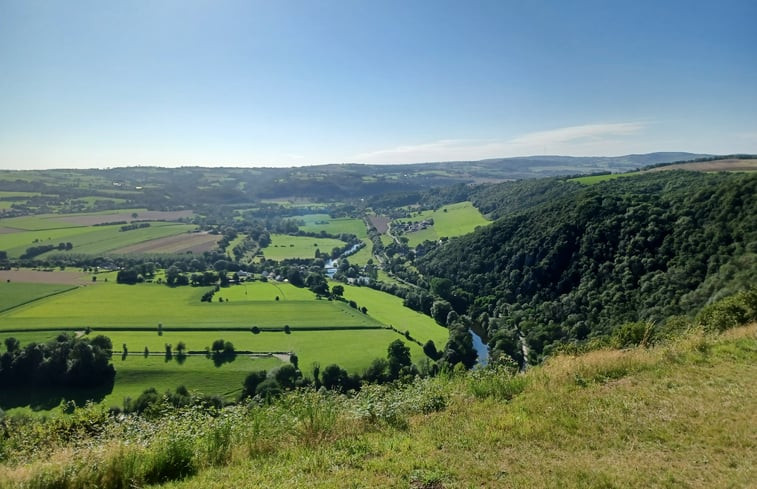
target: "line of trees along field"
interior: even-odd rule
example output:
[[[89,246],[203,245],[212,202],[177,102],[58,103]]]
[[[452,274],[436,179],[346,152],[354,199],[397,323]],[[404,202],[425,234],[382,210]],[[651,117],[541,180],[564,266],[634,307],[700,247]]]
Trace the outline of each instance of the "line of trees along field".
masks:
[[[486,228],[437,247],[414,262],[428,288],[445,300],[460,319],[482,328],[490,336],[492,346],[498,345],[514,358],[522,354],[518,339],[523,336],[535,362],[562,343],[582,341],[609,334],[622,323],[638,321],[662,322],[671,316],[691,313],[714,299],[749,286],[757,275],[757,174],[708,174],[673,171],[610,181],[586,187],[559,180],[511,183],[488,188],[477,195],[479,206],[503,217]],[[521,198],[511,206],[514,194]]]

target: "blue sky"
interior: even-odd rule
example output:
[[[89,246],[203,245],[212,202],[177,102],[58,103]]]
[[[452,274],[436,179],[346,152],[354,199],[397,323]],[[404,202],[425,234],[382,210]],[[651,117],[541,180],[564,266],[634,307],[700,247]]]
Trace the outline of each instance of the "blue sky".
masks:
[[[613,155],[658,151],[686,151],[712,153],[757,152],[757,2],[751,1],[410,1],[91,1],[0,0],[0,168],[107,167],[131,165],[282,166],[345,162],[388,163],[455,160],[540,154]]]

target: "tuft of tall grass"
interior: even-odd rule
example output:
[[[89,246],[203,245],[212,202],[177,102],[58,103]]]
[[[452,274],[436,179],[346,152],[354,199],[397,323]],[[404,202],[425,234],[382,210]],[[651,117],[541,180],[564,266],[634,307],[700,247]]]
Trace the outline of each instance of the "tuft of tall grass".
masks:
[[[146,458],[144,462],[144,481],[149,484],[161,483],[173,480],[179,480],[196,473],[197,467],[194,458],[194,447],[191,439],[184,435],[179,434],[171,437],[166,437],[154,443],[146,453]]]
[[[529,383],[529,379],[526,375],[514,373],[512,369],[499,366],[477,370],[471,373],[467,383],[469,389],[472,394],[478,398],[491,398],[499,400],[508,401],[525,390]]]
[[[196,448],[199,464],[206,467],[225,465],[231,460],[234,444],[234,432],[231,420],[225,417],[215,418],[207,427],[204,434],[198,439]]]
[[[296,420],[294,431],[299,440],[308,445],[315,445],[331,436],[335,430],[340,412],[335,395],[329,392],[322,393],[310,391],[300,391],[289,397],[288,408]]]

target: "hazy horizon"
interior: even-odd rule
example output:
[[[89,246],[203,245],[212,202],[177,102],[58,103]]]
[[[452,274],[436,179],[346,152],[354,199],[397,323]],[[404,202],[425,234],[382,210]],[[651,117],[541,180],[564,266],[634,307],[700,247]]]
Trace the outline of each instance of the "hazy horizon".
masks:
[[[621,4],[584,0],[577,2],[436,1],[363,3],[359,2],[155,1],[40,3],[9,0],[0,4],[0,151],[0,169],[93,168],[133,166],[290,167],[338,163],[392,164],[474,160],[532,155],[596,156],[675,152],[718,154],[757,153],[757,32],[751,24],[757,16],[757,3],[744,0],[718,2],[648,1]]]

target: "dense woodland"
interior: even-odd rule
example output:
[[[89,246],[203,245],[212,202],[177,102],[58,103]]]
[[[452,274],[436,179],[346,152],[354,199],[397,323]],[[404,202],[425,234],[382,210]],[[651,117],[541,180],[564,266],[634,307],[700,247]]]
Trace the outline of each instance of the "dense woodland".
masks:
[[[502,218],[473,234],[454,239],[414,261],[427,282],[446,280],[443,296],[458,314],[465,314],[486,331],[495,345],[498,337],[525,337],[533,361],[537,361],[560,343],[580,341],[609,334],[622,323],[640,321],[664,322],[669,316],[689,314],[714,299],[751,285],[757,273],[757,174],[712,174],[672,171],[610,181],[586,187],[559,180],[508,183],[479,191],[477,205]]]

